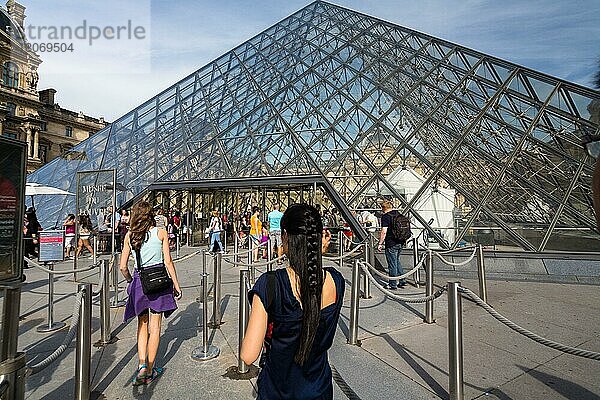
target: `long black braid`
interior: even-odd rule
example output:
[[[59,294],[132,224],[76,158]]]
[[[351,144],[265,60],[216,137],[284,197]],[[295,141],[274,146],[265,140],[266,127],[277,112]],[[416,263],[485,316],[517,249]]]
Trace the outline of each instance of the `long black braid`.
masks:
[[[323,227],[321,218],[316,208],[307,204],[295,204],[287,208],[281,221],[281,227],[287,236],[288,246],[288,256],[291,267],[295,272],[299,282],[299,290],[303,313],[302,327],[300,343],[294,358],[296,363],[302,366],[310,354],[319,324],[323,281],[323,276],[321,252]]]

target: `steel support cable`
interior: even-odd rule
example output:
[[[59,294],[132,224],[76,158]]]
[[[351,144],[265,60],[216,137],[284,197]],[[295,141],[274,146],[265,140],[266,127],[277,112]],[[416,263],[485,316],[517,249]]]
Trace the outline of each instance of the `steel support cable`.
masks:
[[[469,289],[463,287],[459,287],[459,291],[462,292],[496,319],[513,330],[543,345],[568,354],[600,361],[600,353],[568,346],[551,340],[538,335],[530,331],[511,321],[502,315],[491,306],[485,302]]]
[[[332,363],[329,363],[332,373],[332,377],[338,386],[346,396],[350,400],[361,400],[359,396],[354,391],[347,383],[339,373],[335,367]]]
[[[440,253],[434,252],[433,253],[433,254],[446,264],[452,266],[460,266],[465,265],[472,261],[475,258],[477,250],[477,247],[475,247],[472,253],[466,261],[456,263],[452,262],[451,262],[445,259]]]
[[[26,257],[24,257],[24,259],[27,263],[32,265],[46,272],[47,273],[57,275],[63,275],[82,272],[86,272],[91,270],[99,266],[100,262],[93,264],[88,267],[79,269],[74,269],[66,271],[59,271],[47,269],[36,262]]]
[[[378,270],[373,266],[367,262],[361,260],[361,264],[365,265],[372,271],[377,275],[384,279],[396,281],[404,279],[416,272],[424,263],[427,257],[423,256],[419,261],[415,267],[411,270],[399,276],[392,277]]]
[[[77,333],[77,329],[79,322],[80,312],[80,308],[83,297],[83,291],[79,291],[76,296],[71,322],[68,332],[60,346],[51,354],[45,359],[33,365],[27,365],[27,369],[26,374],[27,376],[36,374],[40,372],[60,357],[68,347]]]
[[[283,255],[280,257],[278,257],[268,261],[256,263],[251,264],[233,261],[223,258],[223,261],[236,266],[249,267],[253,266],[256,267],[269,265],[281,260],[282,260],[287,256]]]
[[[327,260],[334,261],[347,258],[354,255],[358,250],[361,250],[364,245],[365,244],[360,244],[350,251],[341,256],[323,256],[322,258]]]
[[[447,285],[443,286],[431,295],[422,297],[408,297],[400,296],[384,288],[370,273],[368,268],[361,262],[361,267],[367,276],[375,286],[387,296],[397,300],[401,302],[408,303],[424,303],[430,300],[433,300],[441,296],[447,289]]]

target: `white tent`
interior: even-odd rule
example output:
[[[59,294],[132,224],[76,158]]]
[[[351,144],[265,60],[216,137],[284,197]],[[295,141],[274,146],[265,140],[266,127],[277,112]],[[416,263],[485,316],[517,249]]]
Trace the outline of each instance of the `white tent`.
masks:
[[[456,192],[454,189],[438,188],[434,190],[431,186],[420,197],[414,206],[414,208],[426,222],[433,220],[430,225],[451,245],[454,241],[455,235],[453,211],[455,204],[455,196]],[[387,177],[387,181],[401,194],[404,194],[406,201],[410,201],[426,180],[414,170],[408,167],[399,167]],[[367,196],[388,196],[392,193],[385,187],[381,187],[379,193],[373,188],[367,192]],[[413,227],[413,235],[416,236],[421,234],[423,230],[422,224],[413,217],[411,220]]]

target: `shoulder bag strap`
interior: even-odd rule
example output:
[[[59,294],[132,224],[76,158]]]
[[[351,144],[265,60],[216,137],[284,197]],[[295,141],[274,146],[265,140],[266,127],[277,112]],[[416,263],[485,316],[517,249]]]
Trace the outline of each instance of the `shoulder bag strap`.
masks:
[[[136,249],[135,252],[136,253],[137,267],[138,271],[141,271],[141,254],[140,250]]]

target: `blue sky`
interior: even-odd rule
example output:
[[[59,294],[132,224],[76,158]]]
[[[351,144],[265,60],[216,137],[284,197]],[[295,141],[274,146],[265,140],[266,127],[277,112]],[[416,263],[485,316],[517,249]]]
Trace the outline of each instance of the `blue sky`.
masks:
[[[44,62],[40,68],[39,88],[53,87],[58,90],[57,101],[64,107],[113,120],[217,57],[308,4],[298,0],[280,1],[271,0],[239,1],[230,0],[210,1],[167,0],[91,1],[59,0],[50,2],[41,0],[21,1],[27,8],[27,25],[78,25],[84,19],[99,26],[118,25],[129,20],[148,29],[145,41],[115,42],[99,41],[91,47],[80,46],[71,55],[40,53]],[[600,1],[596,0],[418,0],[336,0],[336,4],[451,41],[509,61],[590,87],[600,53]]]

